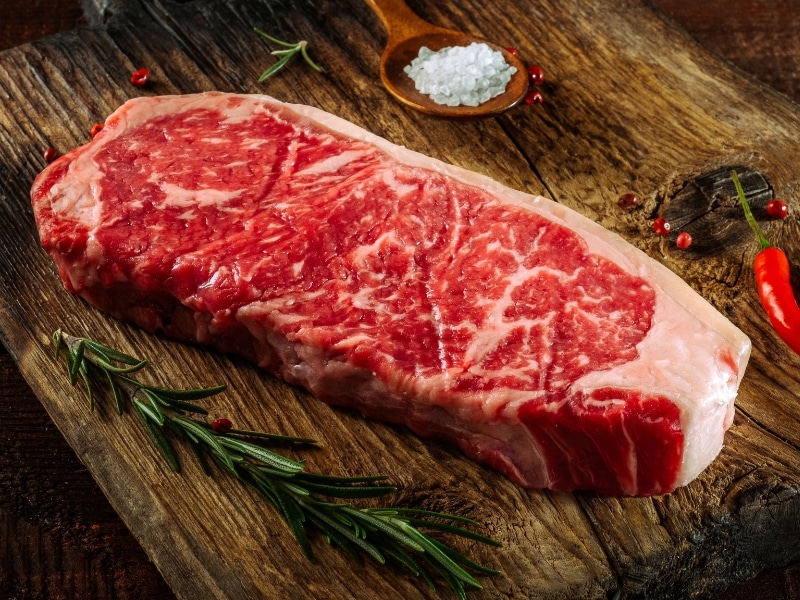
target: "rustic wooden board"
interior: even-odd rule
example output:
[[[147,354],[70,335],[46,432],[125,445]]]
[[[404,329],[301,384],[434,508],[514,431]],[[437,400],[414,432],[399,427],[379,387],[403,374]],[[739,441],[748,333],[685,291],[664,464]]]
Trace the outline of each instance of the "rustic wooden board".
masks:
[[[467,514],[485,525],[486,532],[505,543],[500,551],[464,544],[478,559],[503,569],[504,575],[482,580],[486,588],[473,597],[584,598],[614,597],[704,597],[762,569],[800,559],[798,360],[776,339],[759,308],[751,280],[751,262],[756,249],[746,229],[726,226],[722,244],[697,244],[687,253],[649,232],[650,220],[658,213],[684,214],[686,185],[721,166],[742,165],[762,173],[776,195],[792,199],[800,166],[794,140],[800,121],[798,107],[725,66],[636,0],[614,3],[563,1],[483,4],[466,0],[440,5],[410,4],[423,18],[517,46],[525,59],[542,64],[548,74],[544,107],[523,107],[500,119],[474,123],[439,122],[411,113],[390,99],[378,82],[378,60],[385,35],[379,21],[361,2],[277,2],[234,0],[179,3],[143,0],[105,7],[106,24],[0,53],[0,148],[0,332],[25,376],[64,435],[176,593],[181,598],[307,597],[330,598],[435,597],[423,584],[392,568],[360,567],[318,542],[318,563],[307,563],[277,516],[248,492],[221,479],[206,480],[187,459],[183,476],[169,473],[133,417],[119,419],[107,404],[90,413],[81,392],[66,387],[62,366],[53,362],[49,336],[58,326],[158,360],[154,377],[183,385],[228,383],[230,392],[213,402],[213,413],[232,417],[238,425],[319,438],[322,448],[301,453],[313,470],[345,474],[388,473],[399,490],[389,501]],[[38,246],[27,197],[31,180],[44,165],[40,151],[49,144],[65,150],[87,141],[89,128],[133,95],[213,90],[270,93],[282,100],[312,104],[349,119],[399,144],[489,175],[513,187],[553,197],[618,232],[677,272],[751,336],[755,350],[740,393],[736,418],[720,458],[693,483],[673,494],[649,499],[525,491],[441,445],[322,404],[239,361],[146,335],[106,317],[63,292],[53,266]],[[264,86],[255,79],[272,61],[269,48],[251,34],[253,24],[289,39],[308,39],[327,72],[321,76],[297,63]],[[796,217],[768,226],[768,234],[793,257],[800,255]],[[129,73],[143,64],[153,69],[153,85],[143,91],[126,84]],[[629,190],[643,197],[643,208],[624,216],[616,208],[616,198]],[[708,231],[727,225],[728,212],[713,204]]]

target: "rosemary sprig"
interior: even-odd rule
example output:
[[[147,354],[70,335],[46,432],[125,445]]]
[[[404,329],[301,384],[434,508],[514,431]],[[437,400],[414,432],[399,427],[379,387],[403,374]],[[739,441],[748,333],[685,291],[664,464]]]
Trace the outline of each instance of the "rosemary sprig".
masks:
[[[262,74],[258,80],[261,83],[276,73],[286,65],[293,57],[299,53],[304,59],[306,63],[318,72],[323,72],[323,69],[311,59],[307,51],[308,41],[302,40],[294,44],[280,40],[272,36],[257,28],[254,28],[255,33],[269,41],[283,47],[283,50],[276,50],[271,52],[272,55],[280,57],[280,59]]]
[[[185,442],[205,473],[211,475],[208,459],[254,490],[274,507],[287,524],[308,558],[315,559],[308,530],[320,531],[328,543],[337,546],[361,565],[363,552],[382,564],[389,558],[426,580],[431,587],[436,587],[428,571],[437,572],[461,599],[465,599],[467,588],[482,588],[472,573],[492,575],[500,572],[481,565],[422,530],[438,531],[500,547],[497,541],[465,528],[460,524],[477,525],[473,520],[459,515],[398,507],[384,508],[359,508],[350,503],[334,502],[324,498],[353,499],[374,498],[393,492],[396,488],[382,484],[386,476],[338,477],[306,472],[303,463],[268,449],[259,440],[309,444],[311,439],[232,429],[225,431],[189,414],[207,415],[208,411],[194,402],[223,392],[225,386],[182,390],[153,386],[139,381],[132,376],[149,363],[87,338],[72,337],[58,329],[53,336],[57,358],[65,356],[71,385],[75,385],[79,379],[86,385],[90,408],[94,408],[93,386],[99,379],[110,387],[118,413],[123,414],[127,401],[172,469],[177,472],[180,468],[178,457],[172,445],[174,439]]]

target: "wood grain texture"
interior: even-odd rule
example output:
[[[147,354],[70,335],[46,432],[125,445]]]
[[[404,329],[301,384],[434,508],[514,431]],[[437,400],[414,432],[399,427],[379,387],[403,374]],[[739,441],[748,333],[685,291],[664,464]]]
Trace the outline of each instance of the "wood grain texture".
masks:
[[[65,390],[62,371],[52,362],[47,340],[54,327],[91,334],[159,359],[160,375],[188,384],[226,382],[232,390],[214,408],[247,426],[318,437],[325,447],[308,457],[312,467],[340,473],[389,472],[400,487],[396,499],[413,505],[466,512],[506,545],[500,553],[470,547],[481,559],[502,568],[506,576],[485,580],[486,589],[474,597],[596,598],[622,591],[624,597],[709,597],[739,578],[798,559],[797,363],[796,356],[776,365],[772,357],[781,348],[758,309],[748,267],[755,249],[747,237],[698,257],[675,251],[672,240],[655,239],[649,231],[649,219],[671,205],[690,181],[717,167],[742,163],[762,172],[776,193],[792,199],[798,160],[790,142],[798,121],[797,109],[780,96],[720,66],[719,61],[638,2],[619,3],[612,10],[590,3],[513,4],[499,17],[489,8],[462,2],[441,6],[411,5],[427,20],[501,39],[510,31],[524,31],[526,37],[510,41],[549,72],[544,108],[518,111],[499,120],[465,125],[425,120],[392,103],[375,83],[383,36],[379,21],[360,3],[229,3],[136,3],[114,10],[105,28],[63,35],[1,54],[0,91],[6,101],[0,117],[0,146],[10,149],[0,165],[2,243],[0,328],[23,373],[66,438],[180,597],[351,597],[344,590],[354,574],[368,583],[355,597],[434,596],[396,571],[355,567],[319,543],[320,563],[306,564],[276,518],[241,490],[202,481],[187,462],[187,478],[168,474],[132,419],[116,419],[108,408],[90,414],[80,393]],[[436,443],[423,442],[400,429],[367,422],[350,413],[333,410],[239,362],[151,337],[105,318],[62,292],[53,268],[38,248],[26,196],[31,179],[43,166],[40,149],[52,144],[65,150],[87,140],[89,128],[131,95],[216,90],[262,92],[254,82],[270,60],[269,49],[248,38],[251,25],[265,23],[290,38],[313,38],[328,72],[323,78],[297,64],[265,89],[280,99],[310,103],[345,117],[393,141],[492,176],[511,186],[554,197],[615,230],[678,272],[754,338],[756,350],[742,390],[736,419],[720,459],[694,483],[672,495],[649,500],[523,491]],[[143,92],[125,86],[128,73],[142,64],[154,69],[154,85]],[[775,240],[797,255],[795,219],[769,229]],[[626,216],[616,212],[616,197],[633,189],[645,199],[644,207]],[[777,534],[788,536],[789,544],[773,544]],[[173,500],[193,497],[185,506]]]

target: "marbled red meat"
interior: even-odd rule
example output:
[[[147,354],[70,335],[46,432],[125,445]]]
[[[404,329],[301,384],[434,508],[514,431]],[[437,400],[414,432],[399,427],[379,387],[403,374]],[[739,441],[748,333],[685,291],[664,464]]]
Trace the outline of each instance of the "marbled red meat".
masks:
[[[554,202],[513,191],[491,180],[398,147],[351,124],[312,108],[283,104],[267,97],[212,93],[135,99],[113,113],[95,140],[55,161],[34,182],[32,200],[42,243],[57,264],[66,288],[99,308],[150,330],[242,355],[332,404],[356,407],[368,416],[404,424],[421,435],[449,440],[473,458],[500,470],[524,486],[559,490],[588,489],[611,494],[658,494],[692,480],[719,453],[750,349],[748,338],[670,271],[598,225]]]

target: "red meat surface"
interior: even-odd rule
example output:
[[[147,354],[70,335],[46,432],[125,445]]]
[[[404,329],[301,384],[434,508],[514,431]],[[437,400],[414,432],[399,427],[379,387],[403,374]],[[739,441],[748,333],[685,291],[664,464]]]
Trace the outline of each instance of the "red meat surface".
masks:
[[[524,486],[560,490],[588,489],[609,494],[644,495],[668,492],[696,477],[719,452],[750,347],[746,337],[675,275],[616,236],[574,212],[545,199],[516,192],[483,177],[408,151],[314,108],[286,105],[267,97],[211,93],[136,99],[119,108],[92,142],[55,161],[36,180],[31,195],[42,244],[58,266],[66,288],[101,309],[144,328],[242,355],[331,404],[355,407],[369,417],[405,424],[420,435],[445,439]]]

